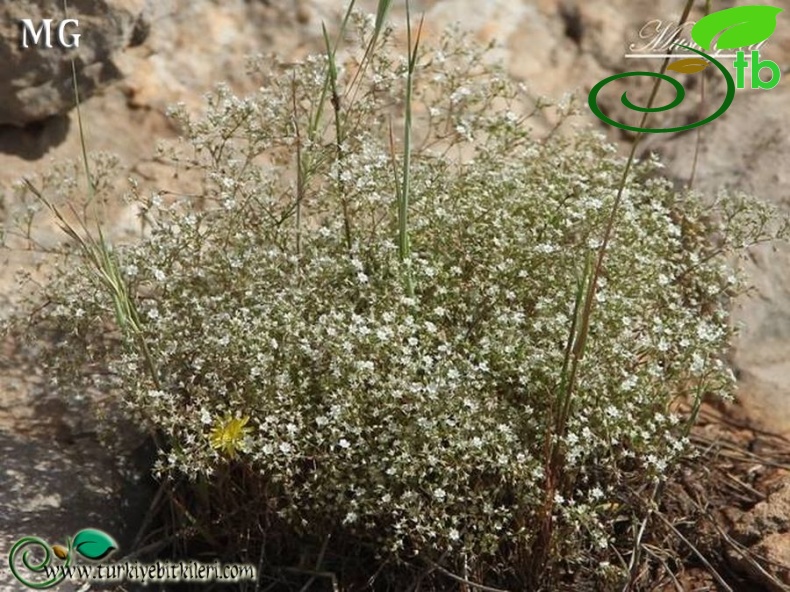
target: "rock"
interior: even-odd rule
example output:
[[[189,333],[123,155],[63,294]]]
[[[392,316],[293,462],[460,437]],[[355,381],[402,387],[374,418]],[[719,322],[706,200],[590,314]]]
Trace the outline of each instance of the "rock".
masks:
[[[63,544],[80,530],[93,527],[109,533],[120,545],[119,554],[129,553],[154,493],[147,472],[154,457],[144,435],[127,419],[112,426],[111,433],[96,421],[95,410],[99,402],[89,397],[67,399],[47,386],[39,350],[17,345],[12,338],[1,338],[0,343],[0,502],[0,592],[11,592],[25,589],[13,576],[8,568],[8,555],[15,542],[26,536],[40,537],[50,544]],[[79,587],[65,582],[58,590],[73,591]]]
[[[43,0],[21,0],[0,4],[0,54],[3,58],[3,68],[0,72],[0,125],[7,124],[21,126],[66,113],[75,103],[72,79],[71,60],[75,60],[81,98],[86,98],[122,75],[114,63],[114,56],[128,45],[141,42],[145,38],[147,25],[143,15],[145,0],[91,0],[69,7],[68,18],[77,20],[78,25],[69,22],[61,10],[52,8],[61,4]],[[36,32],[42,26],[41,35],[36,43],[33,36],[20,22],[27,18]],[[47,17],[53,20],[48,30],[41,22]],[[51,46],[46,48],[48,32]]]
[[[778,581],[787,584],[790,580],[790,532],[772,534],[767,536],[760,542],[753,549],[757,555],[764,559],[769,571],[773,574]],[[788,585],[780,585],[763,576],[762,579],[772,591],[781,592],[787,592]]]
[[[751,545],[767,534],[774,533],[790,533],[790,478],[786,478],[766,500],[756,505],[751,511],[744,513],[736,525],[735,530],[739,540],[745,544]]]
[[[760,558],[760,568],[733,548],[728,549],[728,559],[733,567],[766,586],[767,590],[774,592],[786,592],[788,587],[782,584],[790,582],[790,477],[786,477],[779,487],[765,501],[758,504],[750,511],[742,514],[735,520],[732,529],[733,537],[741,544],[748,548],[751,553]]]

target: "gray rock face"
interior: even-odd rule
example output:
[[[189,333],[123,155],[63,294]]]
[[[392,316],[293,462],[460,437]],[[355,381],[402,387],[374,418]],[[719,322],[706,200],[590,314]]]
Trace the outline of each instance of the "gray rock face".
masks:
[[[147,24],[143,17],[145,0],[86,0],[74,1],[69,5],[68,16],[64,15],[61,3],[44,0],[19,0],[0,4],[0,61],[3,65],[0,75],[0,124],[24,125],[64,113],[75,105],[71,61],[75,63],[80,91],[84,99],[109,82],[120,77],[120,72],[113,61],[115,54],[130,44],[140,43],[146,36]]]
[[[120,557],[129,552],[153,494],[147,475],[152,456],[136,426],[126,422],[116,425],[113,434],[125,433],[128,438],[118,448],[99,432],[89,409],[97,402],[88,398],[66,400],[48,388],[41,369],[42,361],[33,350],[0,340],[0,472],[0,592],[13,592],[26,589],[12,574],[7,558],[14,544],[25,537],[38,537],[50,544],[64,544],[65,539],[86,528],[98,528],[110,534],[118,543]],[[14,564],[22,576],[36,582],[38,575],[25,570],[19,554]],[[73,592],[80,588],[75,582],[64,582],[57,590]],[[35,545],[30,552],[41,551]]]

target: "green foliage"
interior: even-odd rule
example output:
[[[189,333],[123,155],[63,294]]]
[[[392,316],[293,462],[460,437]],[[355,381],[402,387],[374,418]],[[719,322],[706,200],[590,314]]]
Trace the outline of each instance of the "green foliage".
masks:
[[[551,481],[556,530],[550,564],[597,566],[619,542],[611,525],[645,510],[621,506],[625,491],[660,481],[685,450],[684,425],[672,411],[674,401],[707,393],[729,396],[734,379],[722,360],[732,336],[725,304],[740,285],[727,263],[729,253],[771,237],[769,209],[736,196],[721,196],[715,207],[657,177],[657,161],[642,162],[628,181],[598,286],[585,352],[571,400],[562,399],[566,344],[581,293],[608,220],[624,162],[601,137],[584,132],[535,139],[522,112],[529,97],[472,47],[447,39],[417,60],[391,58],[385,29],[364,73],[353,58],[310,57],[283,76],[278,64],[251,64],[262,85],[256,94],[242,99],[221,85],[208,98],[206,114],[198,118],[174,108],[185,143],[160,149],[160,157],[199,176],[203,189],[199,200],[137,196],[151,230],[134,246],[101,249],[111,279],[97,273],[88,248],[45,289],[49,305],[36,313],[40,323],[57,328],[61,337],[50,370],[64,388],[81,389],[87,362],[111,371],[87,375],[93,387],[117,390],[131,413],[162,438],[156,472],[234,491],[232,496],[216,493],[211,504],[235,518],[203,525],[213,538],[238,538],[240,527],[268,512],[301,536],[320,542],[331,534],[404,562],[416,557],[494,582],[523,582]],[[401,127],[407,83],[414,129],[408,166],[400,165],[392,128]],[[404,231],[398,196],[408,172],[408,256],[398,247]],[[547,451],[554,444],[561,450],[563,475],[547,475]],[[364,49],[371,24],[360,21]],[[133,332],[118,323],[132,317]],[[328,70],[335,90],[326,93]]]

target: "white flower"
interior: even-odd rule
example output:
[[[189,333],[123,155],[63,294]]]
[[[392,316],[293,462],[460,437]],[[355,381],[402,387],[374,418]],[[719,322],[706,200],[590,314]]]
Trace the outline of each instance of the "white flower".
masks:
[[[465,97],[471,95],[471,90],[465,87],[460,87],[451,94],[450,99],[451,103],[456,103]]]
[[[540,244],[534,247],[534,250],[539,253],[546,254],[550,254],[556,251],[557,247],[551,244],[547,244],[543,243],[545,244]]]

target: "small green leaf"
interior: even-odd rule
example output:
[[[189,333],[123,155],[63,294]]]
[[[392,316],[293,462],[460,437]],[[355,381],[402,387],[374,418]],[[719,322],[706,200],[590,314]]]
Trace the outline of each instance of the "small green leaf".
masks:
[[[739,6],[715,12],[700,19],[692,29],[691,34],[694,41],[706,51],[710,50],[713,46],[713,41],[717,34],[721,33],[716,43],[717,49],[735,49],[757,44],[769,38],[775,30],[777,22],[777,15],[784,10],[770,6]]]
[[[701,58],[686,58],[674,62],[667,67],[667,70],[676,71],[676,72],[690,74],[699,72],[703,70],[711,63],[706,60]]]
[[[80,555],[89,559],[98,560],[105,557],[119,547],[114,539],[102,531],[94,529],[83,529],[74,536],[73,547]]]

